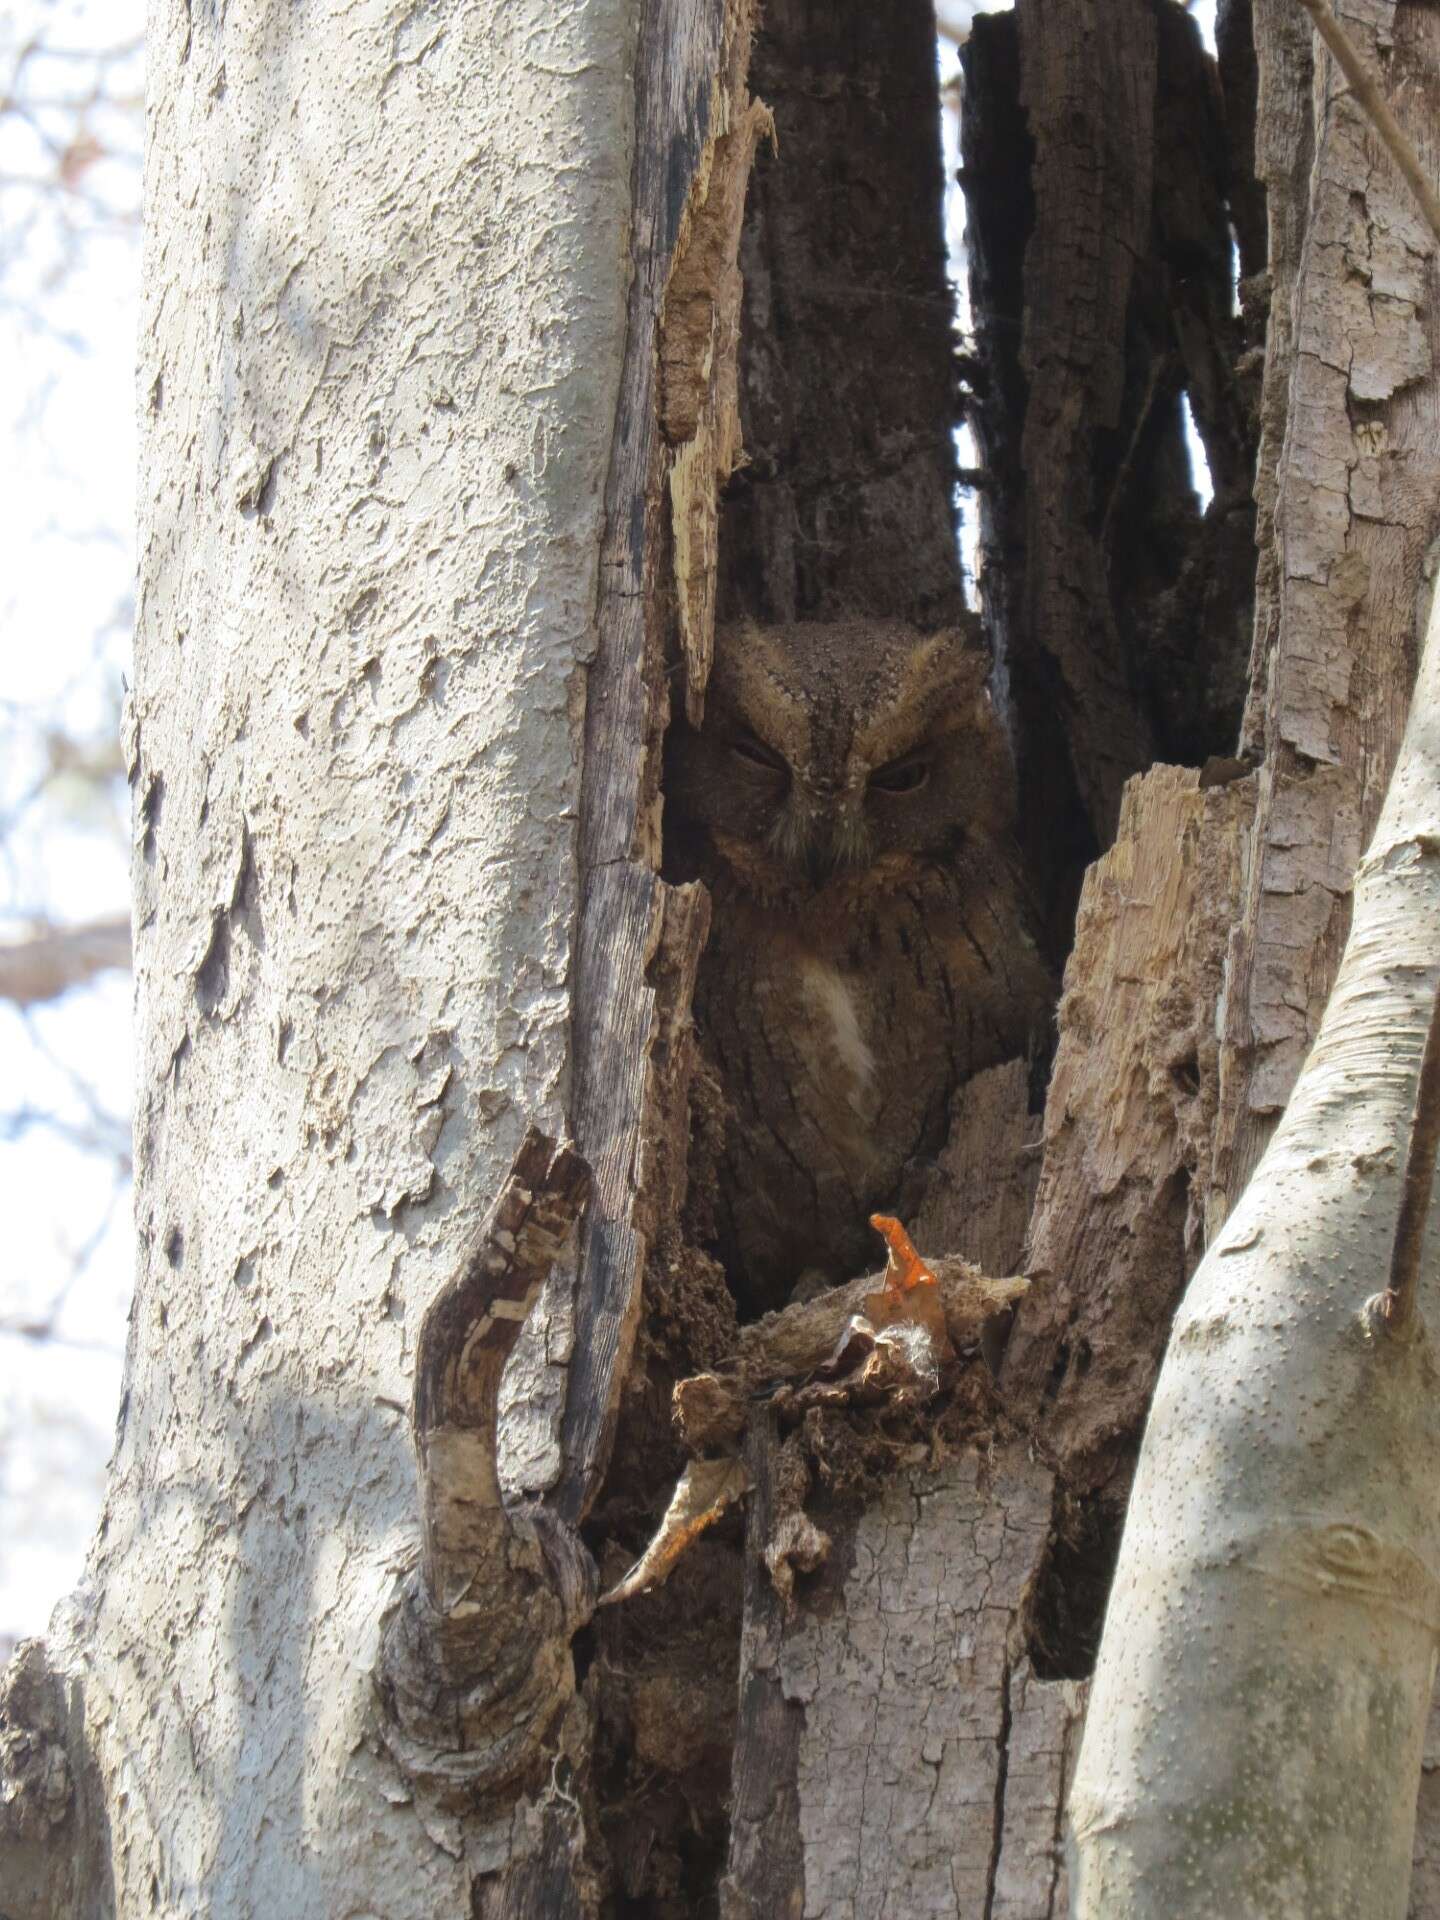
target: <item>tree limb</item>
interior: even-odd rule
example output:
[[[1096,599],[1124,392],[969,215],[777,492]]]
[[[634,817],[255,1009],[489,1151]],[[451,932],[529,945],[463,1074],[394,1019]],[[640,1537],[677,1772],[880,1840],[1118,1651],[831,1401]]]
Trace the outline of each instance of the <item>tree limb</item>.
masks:
[[[26,1007],[57,999],[71,989],[109,970],[128,970],[132,962],[129,915],[109,917],[75,927],[56,927],[43,922],[19,940],[0,942],[0,998]]]
[[[1440,596],[1436,597],[1402,747],[1373,839],[1356,873],[1350,939],[1317,1036],[1278,1128],[1243,1195],[1197,1270],[1175,1321],[1145,1434],[1108,1609],[1070,1810],[1075,1920],[1179,1920],[1226,1911],[1239,1920],[1270,1920],[1301,1911],[1317,1920],[1404,1914],[1411,1871],[1415,1808],[1440,1622],[1440,1421],[1434,1345],[1418,1311],[1410,1339],[1379,1338],[1366,1280],[1390,1268],[1399,1198],[1398,1154],[1413,1122],[1418,1071],[1433,1029],[1440,932]],[[1418,1179],[1428,1164],[1433,1105],[1426,1087],[1410,1169]]]

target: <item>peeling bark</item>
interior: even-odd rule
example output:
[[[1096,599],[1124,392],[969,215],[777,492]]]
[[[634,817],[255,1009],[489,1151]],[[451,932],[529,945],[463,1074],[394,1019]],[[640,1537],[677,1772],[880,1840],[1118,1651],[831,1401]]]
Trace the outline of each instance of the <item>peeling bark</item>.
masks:
[[[1253,778],[1208,788],[1195,771],[1159,766],[1127,787],[1114,846],[1087,873],[1059,1015],[1059,1044],[1046,1102],[1043,1163],[1024,1264],[1032,1283],[1006,1356],[1003,1379],[1009,1403],[1045,1440],[1073,1488],[1124,1498],[1126,1478],[1177,1301],[1203,1250],[1209,1218],[1209,1146],[1219,1099],[1219,1054],[1213,1024],[1228,939],[1242,897],[1244,846],[1255,804]]]
[[[1438,318],[1430,233],[1371,130],[1323,57],[1312,109],[1309,23],[1291,6],[1270,3],[1256,10],[1261,51],[1260,171],[1270,210],[1272,292],[1259,478],[1261,561],[1245,740],[1267,758],[1248,863],[1247,894],[1227,972],[1224,1012],[1226,1086],[1217,1126],[1214,1177],[1226,1207],[1236,1202],[1278,1120],[1319,1022],[1348,932],[1350,884],[1362,844],[1373,829],[1396,753],[1415,665],[1415,604],[1440,492],[1440,455],[1430,421]],[[1352,35],[1395,97],[1433,102],[1440,63],[1440,23],[1427,7],[1384,4],[1340,11]],[[1440,165],[1440,143],[1425,137],[1434,115],[1406,114],[1432,177]],[[1316,116],[1313,165],[1306,165],[1311,110]]]
[[[401,1588],[387,1617],[379,1673],[384,1742],[419,1799],[432,1800],[440,1816],[483,1817],[498,1796],[541,1786],[559,1750],[574,1764],[584,1758],[576,1730],[556,1735],[575,1697],[570,1642],[595,1609],[595,1576],[589,1555],[563,1522],[547,1514],[505,1510],[496,1459],[500,1375],[562,1245],[571,1236],[591,1181],[585,1162],[532,1129],[524,1141],[478,1242],[462,1270],[426,1309],[417,1343],[412,1416],[419,1473],[422,1537],[421,1565]],[[565,1810],[551,1808],[546,1818],[565,1826]]]
[[[577,1524],[593,1503],[608,1463],[639,1320],[645,1259],[655,1236],[677,1212],[686,1176],[684,1154],[656,1164],[657,1143],[677,1135],[669,1114],[686,1109],[690,1063],[681,1041],[708,919],[703,894],[658,880],[660,743],[669,712],[666,555],[685,572],[673,582],[685,604],[686,700],[699,707],[713,634],[711,524],[719,481],[738,455],[733,409],[736,221],[760,120],[746,90],[751,22],[747,0],[694,0],[678,13],[648,0],[639,24],[631,281],[614,453],[608,477],[598,617],[601,646],[588,675],[580,854],[584,884],[575,990],[573,1122],[576,1142],[594,1169],[596,1186],[579,1255],[583,1273],[553,1504],[564,1519]],[[688,462],[683,485],[673,479],[681,458]]]

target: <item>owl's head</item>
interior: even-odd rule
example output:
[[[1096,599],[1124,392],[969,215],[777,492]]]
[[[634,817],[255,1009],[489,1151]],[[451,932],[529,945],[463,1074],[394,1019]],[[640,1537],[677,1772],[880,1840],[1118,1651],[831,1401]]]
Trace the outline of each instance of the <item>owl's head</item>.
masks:
[[[1006,742],[987,690],[988,662],[974,635],[954,629],[923,635],[906,626],[854,621],[761,628],[750,623],[719,631],[702,730],[672,729],[665,786],[683,834],[699,829],[738,879],[761,893],[815,892],[860,877],[902,879],[920,861],[953,855],[966,837],[1004,834],[1013,808]]]

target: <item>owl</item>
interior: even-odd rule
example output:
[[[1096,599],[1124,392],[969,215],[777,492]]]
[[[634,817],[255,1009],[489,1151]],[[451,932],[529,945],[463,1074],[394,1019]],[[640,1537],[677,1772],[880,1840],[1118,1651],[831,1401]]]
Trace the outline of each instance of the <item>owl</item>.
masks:
[[[975,636],[957,629],[922,635],[908,626],[861,621],[721,630],[702,729],[672,726],[666,760],[666,864],[672,878],[701,878],[712,891],[712,929],[697,985],[696,1023],[725,1107],[716,1201],[719,1253],[746,1314],[782,1305],[801,1276],[838,1282],[876,1263],[869,1213],[893,1204],[907,1170],[943,1145],[951,1096],[976,1071],[1023,1053],[1047,1024],[1054,990],[1036,949],[1010,833],[1014,785],[1006,740],[987,691],[988,661]]]

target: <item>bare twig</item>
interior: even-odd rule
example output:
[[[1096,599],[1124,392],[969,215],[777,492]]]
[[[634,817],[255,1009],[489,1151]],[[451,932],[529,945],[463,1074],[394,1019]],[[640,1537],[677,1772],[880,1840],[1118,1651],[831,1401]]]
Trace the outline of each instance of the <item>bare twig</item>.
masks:
[[[56,998],[105,971],[130,968],[131,959],[129,916],[117,916],[68,929],[42,924],[20,940],[0,941],[0,998],[27,1007]]]
[[[1354,45],[1325,0],[1298,0],[1313,19],[1315,27],[1344,74],[1360,106],[1368,116],[1387,151],[1409,185],[1434,236],[1440,241],[1440,200],[1410,140],[1397,121],[1375,78],[1371,75]]]

